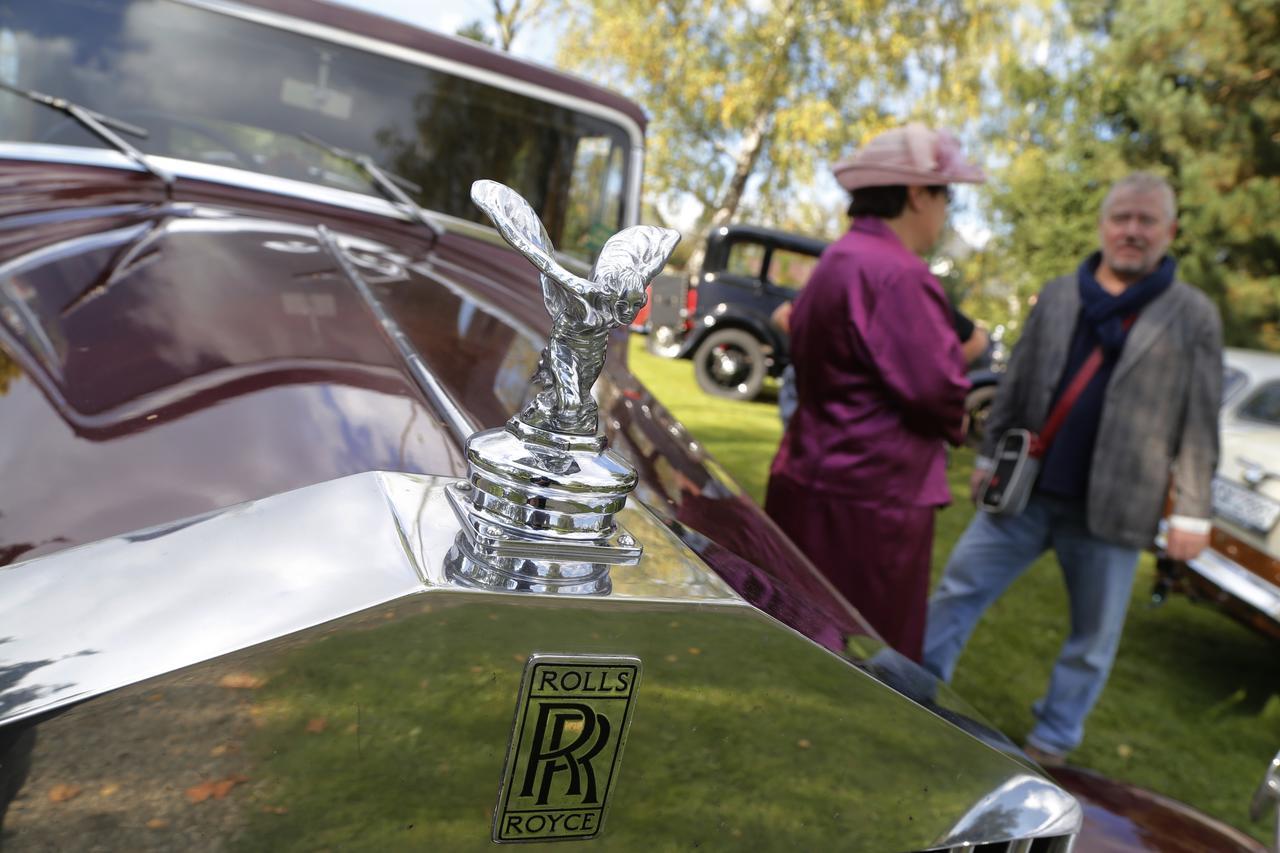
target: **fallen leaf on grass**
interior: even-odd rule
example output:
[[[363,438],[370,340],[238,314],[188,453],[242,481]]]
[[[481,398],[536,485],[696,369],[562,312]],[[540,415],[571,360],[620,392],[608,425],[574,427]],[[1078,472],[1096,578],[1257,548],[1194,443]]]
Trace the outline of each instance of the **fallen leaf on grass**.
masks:
[[[169,821],[162,818],[153,818],[146,823],[146,828],[154,830],[163,829],[169,827]]]
[[[263,813],[283,815],[288,813],[288,808],[283,806],[278,806],[264,805],[261,809]]]
[[[185,792],[185,796],[190,803],[195,804],[211,799],[224,799],[235,786],[248,781],[248,777],[236,774],[221,780],[206,782],[188,788]]]
[[[314,734],[318,734],[324,732],[327,727],[327,722],[325,718],[321,717],[317,717],[309,720],[305,727],[306,732]]]
[[[802,749],[807,749],[811,747],[811,742],[807,739],[803,739],[797,740],[797,746]]]
[[[99,794],[104,797],[109,797],[120,791],[120,785],[117,783],[108,783],[100,787]]]
[[[1121,758],[1126,759],[1130,758],[1133,753],[1133,748],[1126,744],[1121,744],[1117,746],[1117,753]]]
[[[265,683],[265,679],[248,673],[229,673],[221,678],[218,683],[220,687],[232,689],[256,689],[262,687]]]
[[[48,797],[51,802],[58,803],[68,801],[77,797],[83,792],[80,786],[72,784],[59,784],[53,786],[50,791]]]

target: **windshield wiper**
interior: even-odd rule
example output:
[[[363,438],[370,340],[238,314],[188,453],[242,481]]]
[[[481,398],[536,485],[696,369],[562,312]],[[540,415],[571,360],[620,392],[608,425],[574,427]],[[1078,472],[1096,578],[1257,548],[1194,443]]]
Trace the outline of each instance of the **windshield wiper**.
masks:
[[[172,197],[173,175],[153,164],[149,157],[115,133],[111,128],[141,138],[146,138],[150,135],[146,129],[97,112],[65,99],[22,88],[0,81],[0,88],[66,114],[114,148],[128,157],[164,184],[166,197]]]
[[[421,194],[422,188],[410,180],[383,169],[375,164],[370,156],[362,153],[348,151],[332,145],[307,132],[302,132],[297,135],[305,141],[363,170],[379,190],[391,200],[399,204],[410,217],[427,228],[434,238],[437,234],[437,228],[431,221],[424,211],[404,190]]]

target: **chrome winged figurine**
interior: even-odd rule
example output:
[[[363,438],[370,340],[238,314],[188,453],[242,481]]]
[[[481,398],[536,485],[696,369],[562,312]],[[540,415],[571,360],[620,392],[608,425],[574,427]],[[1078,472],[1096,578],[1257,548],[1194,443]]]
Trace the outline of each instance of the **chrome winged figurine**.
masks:
[[[534,381],[539,390],[518,418],[531,427],[580,435],[592,435],[597,430],[597,410],[590,391],[603,367],[608,335],[613,328],[629,324],[646,301],[646,285],[662,268],[681,237],[675,230],[651,226],[632,226],[612,236],[604,246],[587,280],[577,276],[556,262],[548,234],[530,205],[515,191],[495,181],[481,180],[472,184],[472,200],[488,215],[501,235],[539,269],[544,303],[554,323]]]
[[[680,237],[671,229],[634,225],[608,239],[587,280],[557,264],[549,237],[531,206],[511,188],[485,179],[472,185],[472,199],[490,217],[500,234],[539,270],[544,303],[552,319],[552,330],[535,374],[533,399],[502,427],[475,433],[466,441],[467,479],[449,486],[445,492],[461,524],[445,566],[448,576],[460,583],[496,590],[567,594],[608,594],[611,589],[610,566],[636,565],[644,547],[614,521],[636,483],[637,473],[624,457],[607,448],[591,390],[603,367],[610,330],[629,324],[646,301],[646,285],[663,266]]]

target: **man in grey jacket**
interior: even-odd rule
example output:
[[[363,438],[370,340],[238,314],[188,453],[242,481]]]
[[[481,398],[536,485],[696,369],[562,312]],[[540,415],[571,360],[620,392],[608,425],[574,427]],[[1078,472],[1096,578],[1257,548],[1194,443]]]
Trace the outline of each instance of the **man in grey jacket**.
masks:
[[[1053,670],[1046,694],[1033,706],[1037,721],[1027,740],[1027,753],[1045,765],[1059,764],[1083,739],[1084,722],[1102,691],[1119,644],[1139,553],[1153,541],[1168,495],[1173,501],[1167,544],[1168,555],[1182,561],[1196,556],[1208,543],[1212,476],[1217,463],[1222,370],[1221,321],[1206,295],[1175,278],[1175,261],[1166,254],[1176,232],[1176,204],[1172,188],[1160,177],[1138,172],[1117,182],[1104,199],[1099,222],[1101,250],[1088,257],[1075,273],[1048,282],[1034,306],[993,405],[983,449],[970,485],[976,494],[991,467],[996,443],[1007,428],[1038,430],[1092,351],[1101,347],[1103,364],[1076,399],[1042,459],[1037,485],[1025,509],[1016,516],[977,515],[957,543],[929,605],[923,664],[945,681],[951,678],[955,663],[983,611],[1044,551],[1053,547],[1064,575],[1070,604],[1070,631]]]

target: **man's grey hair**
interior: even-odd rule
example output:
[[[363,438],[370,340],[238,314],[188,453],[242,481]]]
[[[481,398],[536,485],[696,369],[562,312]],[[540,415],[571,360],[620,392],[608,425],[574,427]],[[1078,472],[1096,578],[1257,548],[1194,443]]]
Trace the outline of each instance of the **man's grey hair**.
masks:
[[[1161,196],[1165,213],[1169,221],[1175,220],[1177,216],[1176,196],[1172,187],[1166,179],[1153,173],[1140,171],[1129,174],[1112,184],[1101,206],[1101,214],[1105,215],[1117,195],[1122,192],[1129,191],[1144,193],[1156,193]]]

